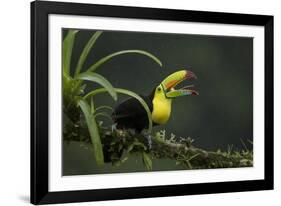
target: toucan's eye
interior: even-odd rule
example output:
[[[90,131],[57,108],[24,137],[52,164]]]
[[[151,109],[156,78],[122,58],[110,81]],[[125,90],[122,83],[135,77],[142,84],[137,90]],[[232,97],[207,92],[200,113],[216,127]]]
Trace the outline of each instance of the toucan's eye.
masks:
[[[159,88],[158,86],[157,91],[160,92],[161,90],[160,86]]]

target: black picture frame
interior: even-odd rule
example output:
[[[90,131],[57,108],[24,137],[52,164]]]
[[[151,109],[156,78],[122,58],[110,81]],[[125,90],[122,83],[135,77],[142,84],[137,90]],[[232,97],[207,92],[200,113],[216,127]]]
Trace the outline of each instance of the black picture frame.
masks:
[[[116,6],[55,2],[36,1],[31,3],[31,183],[31,203],[36,204],[62,203],[73,202],[123,199],[185,195],[218,193],[274,189],[273,188],[274,183],[273,178],[273,131],[273,16],[209,12],[178,10]],[[85,190],[53,192],[49,192],[48,187],[48,125],[49,117],[48,104],[49,100],[48,89],[48,14],[57,14],[91,16],[113,17],[143,19],[199,22],[225,24],[250,25],[264,26],[265,30],[265,48],[264,52],[265,58],[265,125],[265,145],[264,149],[265,153],[265,166],[264,170],[265,176],[264,180],[238,181],[211,183],[189,184],[157,186],[125,188]]]

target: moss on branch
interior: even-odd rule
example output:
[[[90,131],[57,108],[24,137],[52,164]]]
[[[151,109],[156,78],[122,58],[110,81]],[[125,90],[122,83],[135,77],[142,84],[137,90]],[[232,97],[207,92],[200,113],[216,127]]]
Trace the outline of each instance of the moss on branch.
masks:
[[[193,143],[194,140],[189,137],[185,138],[177,137],[173,134],[167,135],[165,131],[163,130],[150,135],[145,133],[137,134],[130,130],[118,130],[104,127],[101,121],[99,125],[105,163],[111,163],[115,166],[118,166],[127,160],[131,154],[142,155],[144,166],[149,170],[153,170],[152,159],[158,159],[167,158],[175,161],[175,164],[180,165],[186,169],[198,169],[221,168],[248,167],[253,166],[253,152],[245,148],[244,150],[238,151],[239,150],[234,151],[230,146],[227,151],[216,150],[218,151],[208,151],[194,146]],[[84,122],[80,122],[75,128],[71,127],[67,129],[67,127],[64,128],[64,140],[71,141],[80,141],[90,143],[90,139],[87,133],[87,129],[82,126]],[[149,146],[148,139],[151,138],[151,147]]]

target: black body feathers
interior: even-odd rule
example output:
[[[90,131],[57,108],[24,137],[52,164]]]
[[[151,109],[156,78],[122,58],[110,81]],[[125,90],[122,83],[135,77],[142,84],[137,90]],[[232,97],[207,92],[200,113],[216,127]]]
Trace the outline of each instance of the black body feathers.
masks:
[[[148,127],[148,119],[146,111],[138,100],[134,98],[128,98],[121,103],[117,106],[112,114],[112,118],[115,123],[117,124],[117,128],[120,129],[133,129],[137,132],[140,133],[143,129]],[[146,103],[151,111],[151,113],[153,109],[153,105],[152,100],[154,95],[153,91],[153,95],[145,96],[140,95]]]

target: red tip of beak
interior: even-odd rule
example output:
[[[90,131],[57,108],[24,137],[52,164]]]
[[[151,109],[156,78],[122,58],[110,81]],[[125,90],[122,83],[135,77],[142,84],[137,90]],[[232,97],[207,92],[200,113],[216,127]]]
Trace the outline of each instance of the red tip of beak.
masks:
[[[193,96],[196,96],[200,94],[198,92],[193,90],[192,93]]]
[[[192,80],[193,79],[197,79],[197,77],[194,73],[190,71],[186,71],[186,73],[185,78],[188,79]]]

